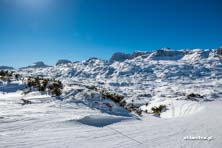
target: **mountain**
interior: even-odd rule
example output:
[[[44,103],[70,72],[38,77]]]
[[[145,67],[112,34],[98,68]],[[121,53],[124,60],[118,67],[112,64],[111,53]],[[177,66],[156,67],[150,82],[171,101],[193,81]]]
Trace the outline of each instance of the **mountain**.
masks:
[[[131,55],[130,54],[126,54],[121,52],[116,52],[118,53],[114,53],[111,58],[110,61],[111,62],[116,62],[114,61],[122,62],[127,59],[131,59]]]
[[[222,55],[222,47],[219,47],[221,48],[217,48],[219,49],[216,51],[218,55]]]
[[[185,56],[186,51],[176,51],[164,48],[162,49],[160,49],[155,52],[153,52],[150,56],[151,59],[156,60],[178,60]]]
[[[112,63],[116,61],[121,62],[122,62],[128,59],[129,60],[135,58],[139,56],[145,55],[150,53],[151,52],[136,51],[131,54],[128,54],[120,52],[114,53],[110,59],[109,61]]]
[[[197,89],[202,85],[196,85],[195,83],[208,80],[218,80],[222,79],[222,58],[220,54],[220,50],[213,49],[203,50],[199,49],[187,50],[176,50],[162,49],[151,52],[142,52],[130,54],[117,53],[112,56],[111,60],[116,62],[111,62],[95,58],[91,58],[87,60],[78,62],[61,65],[53,67],[46,66],[42,63],[29,67],[29,69],[20,69],[19,72],[24,75],[39,75],[47,77],[52,77],[60,80],[67,84],[79,83],[81,84],[92,85],[105,88],[126,96],[127,100],[133,98],[147,98],[141,96],[152,96],[151,99],[160,96],[178,96],[185,93],[184,90],[188,90],[189,87],[193,86],[192,90],[189,90],[190,93],[195,92],[195,90],[201,94],[206,95],[208,99],[212,99],[211,97],[215,95],[215,91],[208,91],[208,89],[218,91],[216,86],[221,85],[219,84],[212,86],[204,86],[201,90]],[[135,102],[145,102],[148,100],[137,100]],[[165,87],[169,87],[167,92]],[[217,93],[217,97],[222,95]],[[155,94],[152,89],[155,89]],[[40,70],[39,67],[43,67]],[[174,88],[174,90],[170,89]]]
[[[118,53],[114,54],[110,60],[111,62],[95,58],[91,58],[87,60],[73,63],[69,63],[69,66],[65,65],[62,65],[54,67],[45,67],[41,69],[35,68],[29,69],[28,71],[21,69],[19,72],[25,75],[42,75],[48,77],[52,77],[60,80],[67,84],[79,83],[83,84],[92,85],[105,88],[126,96],[127,100],[136,99],[133,101],[139,103],[148,101],[142,96],[153,96],[150,98],[157,98],[173,96],[181,97],[181,94],[183,94],[195,92],[195,90],[201,94],[206,95],[209,100],[216,93],[212,91],[208,91],[208,89],[218,91],[216,86],[221,84],[214,85],[213,87],[204,86],[200,91],[198,88],[199,86],[195,84],[199,81],[222,79],[222,58],[218,52],[219,50],[212,49],[206,50],[197,49],[189,50],[177,50],[161,49],[151,52],[142,52],[131,54]],[[190,90],[188,88],[195,85],[195,87]],[[168,90],[164,89],[168,86]],[[185,93],[184,90],[189,91]],[[140,100],[134,98],[141,98]],[[222,94],[216,94],[220,96]]]
[[[198,144],[199,147],[221,147],[221,135],[222,117],[220,114],[222,103],[222,61],[221,48],[217,49],[212,49],[172,50],[164,48],[150,52],[135,52],[131,54],[119,53],[114,54],[110,60],[105,60],[94,58],[67,64],[62,64],[52,67],[48,66],[41,62],[27,68],[15,70],[15,74],[18,73],[17,78],[13,77],[7,81],[11,74],[7,73],[1,72],[0,83],[0,107],[1,137],[0,144],[4,147],[18,145],[22,147],[39,146],[39,140],[42,147],[61,147],[72,146],[89,147],[101,145],[101,143],[107,147],[173,147],[179,144],[185,147],[191,147],[195,144],[196,146],[197,139],[202,140]],[[50,90],[54,92],[61,83],[61,95],[56,97],[51,95]],[[40,92],[40,90],[47,81],[46,89]],[[39,78],[35,78],[35,76],[42,76],[50,79]],[[37,141],[35,135],[41,135]],[[73,142],[73,137],[78,140]],[[54,137],[49,139],[49,135]],[[27,143],[29,145],[20,145]]]
[[[152,52],[136,52],[132,54],[117,53],[113,55],[111,59],[110,58],[111,63],[97,58],[91,58],[87,60],[73,63],[70,63],[70,61],[60,61],[59,67],[51,67],[46,65],[42,62],[38,62],[31,66],[25,68],[34,68],[32,72],[35,73],[35,68],[44,68],[38,71],[38,73],[43,73],[47,75],[62,79],[67,77],[75,79],[79,78],[92,81],[92,80],[100,79],[100,81],[105,81],[105,79],[110,78],[116,79],[141,76],[135,79],[136,80],[144,78],[152,78],[156,79],[161,77],[166,79],[175,78],[187,77],[191,76],[196,78],[210,76],[214,74],[219,77],[221,65],[220,49],[216,50],[202,50],[198,49],[190,50],[176,50],[163,49]],[[64,64],[61,63],[69,63],[69,68]]]
[[[56,64],[56,66],[61,65],[73,63],[69,60],[63,59],[60,60],[58,60]]]
[[[39,62],[36,62],[32,65],[25,67],[20,68],[20,69],[24,69],[35,68],[47,68],[52,66],[47,65],[43,62],[41,61],[37,61]]]
[[[0,66],[0,70],[13,70],[14,68],[13,67],[5,66]]]

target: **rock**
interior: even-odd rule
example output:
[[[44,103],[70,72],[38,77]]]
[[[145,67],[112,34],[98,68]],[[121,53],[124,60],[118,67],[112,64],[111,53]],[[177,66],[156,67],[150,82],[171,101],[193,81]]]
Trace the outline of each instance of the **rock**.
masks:
[[[205,97],[199,94],[196,94],[192,93],[188,95],[187,96],[187,100],[196,101],[200,101],[198,100],[204,98]]]
[[[66,64],[68,64],[73,63],[69,60],[63,59],[59,60],[58,59],[58,63],[57,61],[56,66]]]
[[[221,47],[217,49],[216,53],[220,55],[222,55],[222,47]]]
[[[111,58],[110,61],[111,62],[116,62],[114,61],[122,62],[126,60],[127,59],[132,59],[131,55],[130,54],[126,54],[121,52],[116,52],[118,53],[114,53]]]
[[[22,105],[32,104],[32,102],[28,100],[22,99],[21,100],[23,101]]]

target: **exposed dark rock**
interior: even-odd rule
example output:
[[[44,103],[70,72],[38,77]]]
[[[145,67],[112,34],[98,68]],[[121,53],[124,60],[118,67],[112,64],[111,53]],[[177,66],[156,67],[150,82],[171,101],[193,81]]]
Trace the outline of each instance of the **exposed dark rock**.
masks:
[[[32,104],[32,102],[28,100],[22,99],[21,100],[23,101],[22,105]]]
[[[126,60],[127,59],[131,59],[132,58],[130,54],[126,54],[121,52],[116,52],[118,53],[114,53],[111,58],[110,61],[111,62],[115,62],[116,61],[121,62]]]
[[[139,57],[137,56],[141,56],[152,53],[150,52],[146,52],[140,51],[136,51],[132,53],[131,57],[134,58]]]
[[[217,49],[216,53],[220,55],[222,55],[222,47],[221,47]]]
[[[199,94],[192,93],[188,95],[187,96],[187,100],[198,101],[200,101],[198,100],[204,98],[205,97]]]
[[[63,59],[59,60],[58,59],[58,63],[57,61],[56,66],[66,64],[73,63],[69,60]]]

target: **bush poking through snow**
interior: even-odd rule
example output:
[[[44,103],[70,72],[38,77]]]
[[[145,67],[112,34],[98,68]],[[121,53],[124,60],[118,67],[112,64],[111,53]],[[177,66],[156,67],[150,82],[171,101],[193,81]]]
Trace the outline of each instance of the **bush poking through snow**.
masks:
[[[124,100],[123,100],[120,102],[120,106],[124,107],[125,105],[126,107],[127,102]]]
[[[154,115],[159,116],[160,116],[161,113],[165,111],[166,111],[167,108],[166,105],[161,105],[158,107],[152,107],[151,109]]]
[[[137,115],[141,116],[142,114],[142,110],[139,108],[135,111]]]
[[[27,86],[30,90],[37,89],[39,91],[44,92],[48,90],[51,95],[54,96],[60,96],[62,93],[63,86],[61,81],[48,79],[36,77],[34,78],[29,77],[27,81]]]
[[[133,112],[140,116],[142,113],[142,109],[141,111],[140,106],[137,106],[133,104],[126,104],[128,103],[124,100],[124,96],[120,95],[116,93],[114,93],[107,91],[103,90],[102,89],[101,94],[103,98],[107,98],[113,101],[118,104],[122,107],[129,111],[129,112]]]
[[[50,91],[53,97],[54,96],[60,96],[62,93],[63,86],[61,82],[62,81],[56,81],[52,82],[51,84],[49,84],[48,88]]]
[[[32,102],[28,100],[22,99],[21,100],[23,101],[22,105],[32,104]]]
[[[0,80],[4,81],[5,82],[10,82],[14,77],[13,76],[13,72],[7,71],[5,71],[1,70],[0,73]]]
[[[188,95],[187,96],[187,100],[196,101],[200,101],[198,100],[205,97],[199,94],[192,93]]]
[[[118,94],[113,92],[108,91],[104,89],[101,90],[96,88],[96,86],[87,86],[85,87],[91,90],[98,91],[99,91],[99,92],[103,99],[109,99],[111,100],[120,106],[124,108],[130,112],[133,112],[137,114],[137,115],[141,115],[142,113],[142,109],[141,111],[140,106],[132,105],[134,104],[127,104],[127,103],[124,98],[124,96]]]
[[[125,105],[124,108],[128,110],[130,112],[134,112],[138,115],[141,116],[142,114],[142,109],[141,111],[140,106],[130,103],[130,104]]]
[[[2,77],[7,76],[8,77],[12,77],[13,76],[13,72],[5,71],[1,70],[0,73],[1,78]]]
[[[4,82],[8,82],[8,83],[14,80],[18,80],[17,81],[22,79],[22,76],[19,74],[17,74],[12,71],[7,71],[1,70],[0,73],[0,80]]]
[[[106,98],[110,99],[116,103],[120,103],[124,98],[124,96],[114,93],[109,92],[104,90],[101,91],[102,98],[103,98],[107,99]]]

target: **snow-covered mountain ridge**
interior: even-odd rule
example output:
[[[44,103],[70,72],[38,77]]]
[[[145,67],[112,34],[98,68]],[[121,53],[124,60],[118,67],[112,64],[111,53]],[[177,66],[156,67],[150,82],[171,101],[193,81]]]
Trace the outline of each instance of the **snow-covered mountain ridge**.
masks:
[[[162,69],[166,69],[176,68],[175,72],[179,72],[189,70],[196,71],[196,74],[193,74],[194,77],[199,75],[200,71],[203,73],[207,73],[213,68],[221,68],[222,55],[217,53],[217,50],[201,50],[197,49],[188,51],[186,50],[175,51],[166,49],[161,49],[163,50],[158,50],[154,52],[141,52],[136,56],[132,58],[135,53],[134,52],[130,58],[118,61],[114,60],[113,56],[109,61],[93,58],[83,61],[71,63],[71,62],[61,64],[57,64],[57,66],[51,67],[31,67],[21,68],[20,72],[32,71],[32,74],[49,75],[57,78],[61,77],[66,78],[64,77],[69,77],[90,78],[94,79],[99,78],[122,77],[130,75],[131,76],[135,74],[140,74],[145,75],[148,73],[157,71],[161,69],[163,73],[167,73]],[[160,77],[156,73],[156,78]],[[170,77],[176,76],[168,74]],[[121,59],[121,55],[118,56],[118,58]],[[176,75],[180,77],[180,74]],[[213,74],[215,71],[212,71]]]
[[[87,60],[78,62],[72,62],[65,60],[60,60],[57,65],[49,67],[42,63],[16,70],[14,74],[9,71],[0,71],[0,144],[4,147],[50,147],[111,147],[175,147],[175,145],[181,145],[184,147],[221,147],[221,132],[222,120],[220,113],[222,102],[222,54],[221,50],[180,50],[176,51],[165,49],[151,52],[136,52],[132,54],[125,54],[121,53],[114,54],[110,60],[103,60],[96,58],[91,58]],[[193,141],[183,140],[188,136],[192,136],[196,137],[201,136],[210,138],[212,140],[200,141]],[[63,86],[58,88],[62,91],[59,97],[51,95],[61,80]],[[39,83],[44,85],[47,79],[48,82],[43,91],[31,87]],[[26,83],[27,80],[33,83]],[[13,78],[8,79],[8,76]]]
[[[37,62],[34,66],[30,66],[17,70],[18,73],[24,76],[39,76],[49,78],[54,78],[61,81],[64,85],[63,100],[68,101],[85,100],[85,104],[92,106],[92,100],[98,101],[102,90],[109,93],[116,94],[120,96],[124,96],[124,107],[127,103],[127,108],[132,104],[146,111],[148,111],[153,105],[158,106],[158,104],[165,105],[169,108],[175,107],[171,104],[178,104],[177,102],[173,103],[173,101],[180,100],[185,100],[189,99],[199,101],[204,101],[221,100],[222,96],[222,92],[220,88],[222,84],[222,56],[220,52],[221,49],[215,50],[203,50],[199,49],[189,50],[178,50],[163,49],[152,52],[135,52],[131,54],[115,53],[110,60],[103,60],[96,58],[91,58],[87,60],[78,62],[73,62],[66,60],[60,60],[56,66],[47,66],[42,62]],[[91,90],[88,88],[94,88],[99,91]],[[189,98],[190,95],[194,95],[194,98]],[[148,108],[145,105],[150,104]],[[83,94],[80,90],[84,90]],[[168,112],[173,110],[169,109]],[[170,115],[171,117],[176,115]]]
[[[135,104],[144,104],[148,102],[172,99],[177,100],[185,100],[187,95],[193,93],[197,93],[203,96],[205,100],[214,100],[222,97],[222,92],[219,88],[222,84],[222,56],[219,51],[221,50],[203,50],[199,49],[189,50],[176,50],[162,49],[152,52],[136,52],[126,58],[127,56],[123,54],[114,54],[110,61],[93,58],[83,61],[73,63],[61,64],[53,67],[39,68],[27,68],[18,70],[19,73],[25,75],[29,75],[49,77],[53,77],[62,81],[64,84],[71,85],[75,83],[87,84],[89,86],[94,86],[115,92],[124,96],[128,103],[132,102]],[[114,60],[116,56],[122,60]],[[122,55],[124,59],[121,59]]]

